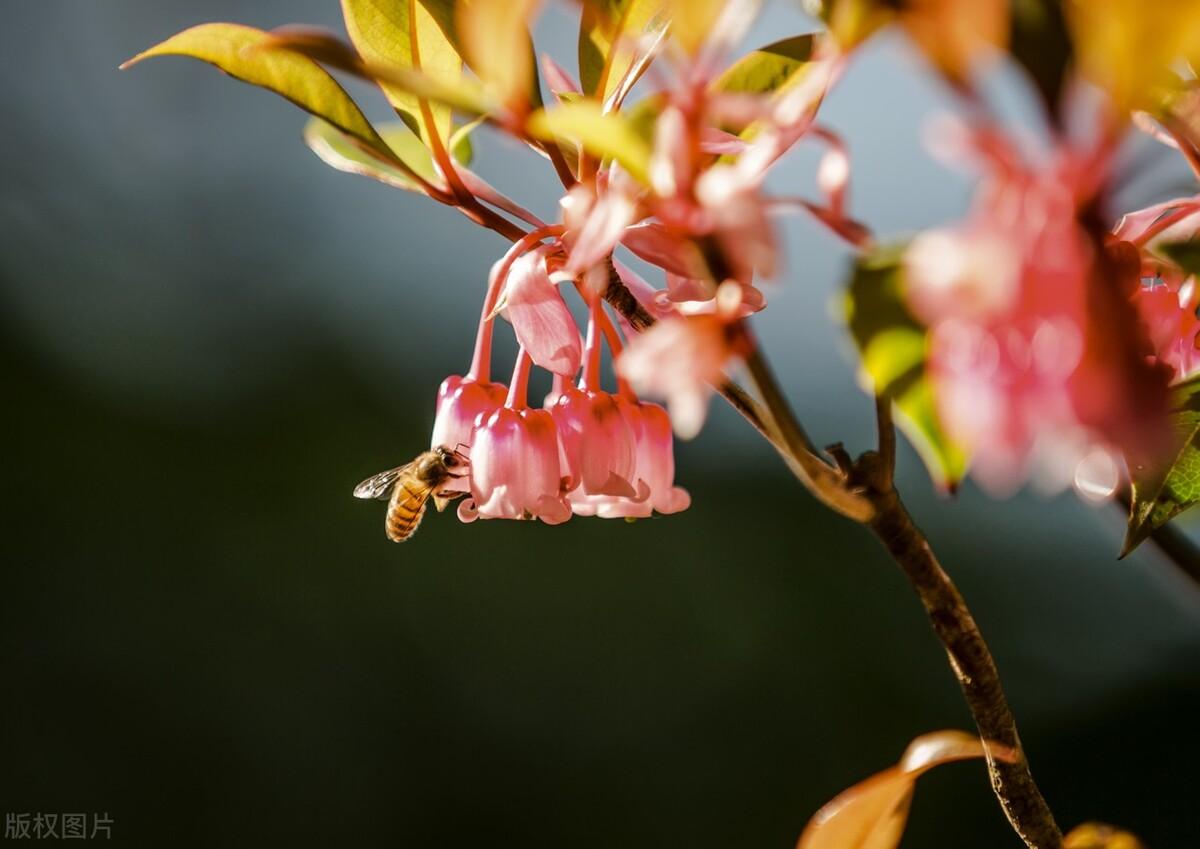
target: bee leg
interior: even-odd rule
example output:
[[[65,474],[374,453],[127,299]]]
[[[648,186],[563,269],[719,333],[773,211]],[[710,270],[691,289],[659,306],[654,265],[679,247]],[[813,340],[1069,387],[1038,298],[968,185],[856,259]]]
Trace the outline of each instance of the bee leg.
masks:
[[[438,512],[442,512],[449,503],[467,493],[459,491],[445,491],[445,490],[433,494],[432,498],[435,508]]]

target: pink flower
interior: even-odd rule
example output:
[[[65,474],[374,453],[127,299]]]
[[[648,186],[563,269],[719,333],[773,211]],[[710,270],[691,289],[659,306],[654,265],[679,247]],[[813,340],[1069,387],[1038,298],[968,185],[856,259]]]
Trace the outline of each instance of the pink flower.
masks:
[[[572,279],[594,267],[612,253],[626,228],[634,221],[637,214],[637,201],[633,191],[629,190],[621,180],[609,180],[607,174],[599,174],[594,184],[578,183],[560,202],[566,232],[562,238],[569,251],[568,259],[562,271],[563,278]]]
[[[1173,200],[1124,215],[1113,233],[1120,240],[1113,249],[1136,253],[1136,258],[1129,261],[1139,266],[1140,283],[1133,291],[1133,303],[1146,326],[1157,361],[1171,367],[1174,380],[1181,380],[1200,370],[1200,351],[1196,350],[1200,323],[1197,314],[1200,298],[1195,278],[1174,263],[1162,249],[1164,245],[1196,238],[1200,230],[1200,196]]]
[[[479,519],[539,519],[548,524],[559,524],[570,519],[571,510],[563,494],[555,424],[549,411],[503,407],[479,421],[471,454],[470,495],[459,507],[459,516],[465,523]]]
[[[603,518],[646,518],[656,511],[663,515],[680,512],[690,507],[691,499],[687,491],[674,485],[674,463],[671,424],[666,410],[657,405],[619,397],[616,402],[632,432],[637,446],[635,471],[638,481],[639,492],[637,499],[608,495],[588,495],[578,488],[568,495],[573,510],[577,515],[596,516]]]
[[[1146,326],[1158,361],[1171,367],[1175,380],[1185,379],[1200,370],[1200,351],[1197,347],[1200,324],[1197,314],[1200,298],[1194,278],[1189,277],[1183,284],[1155,281],[1147,286],[1139,286],[1132,300]]]
[[[995,172],[984,184],[969,221],[956,229],[930,232],[913,242],[906,259],[907,300],[912,313],[930,326],[929,365],[940,416],[949,434],[973,455],[973,474],[992,489],[1009,490],[1035,469],[1044,484],[1056,488],[1070,483],[1076,463],[1100,448],[1151,450],[1160,443],[1166,391],[1160,371],[1146,362],[1147,339],[1127,298],[1133,289],[1125,268],[1102,249],[1103,236],[1083,223],[1097,167],[1060,150],[1054,164],[1043,171],[1028,169],[1011,159],[995,162]]]
[[[580,488],[585,495],[601,495],[635,498],[638,494],[634,484],[636,445],[634,436],[614,397],[606,393],[571,387],[561,393],[551,410],[557,428],[566,470],[570,477],[569,489]]]
[[[703,257],[696,245],[686,234],[673,232],[659,221],[644,221],[629,227],[622,233],[621,242],[639,257],[669,272],[685,278],[699,278],[707,275],[708,269]]]
[[[552,372],[569,376],[579,370],[582,348],[579,332],[568,308],[551,277],[547,265],[547,258],[552,248],[544,246],[533,249],[518,258],[511,265],[499,306],[501,312],[512,324],[518,341],[537,365]]]
[[[478,380],[470,376],[464,377],[451,375],[442,382],[438,394],[435,421],[431,437],[431,448],[444,447],[470,455],[470,448],[473,443],[476,422],[503,406],[508,389],[505,385]],[[454,491],[466,491],[469,485],[465,478],[456,478],[445,488]]]
[[[778,262],[778,251],[774,224],[768,214],[769,204],[760,191],[759,176],[746,173],[746,169],[734,165],[716,164],[705,170],[696,182],[695,195],[703,212],[701,229],[712,233],[720,244],[726,268],[724,278],[732,278],[748,286],[757,272],[769,278],[775,275]]]
[[[667,317],[633,340],[617,359],[617,371],[639,394],[666,398],[676,433],[683,439],[693,438],[702,427],[713,385],[722,381],[727,363],[741,353],[740,337],[734,332],[734,325],[741,303],[741,287],[731,282],[722,285],[716,295],[717,310],[712,314]]]
[[[948,317],[984,320],[1003,314],[1010,308],[1019,294],[1022,259],[1005,236],[982,227],[966,227],[928,231],[914,238],[905,255],[905,271],[909,284],[906,292],[909,305],[919,319],[931,326]]]

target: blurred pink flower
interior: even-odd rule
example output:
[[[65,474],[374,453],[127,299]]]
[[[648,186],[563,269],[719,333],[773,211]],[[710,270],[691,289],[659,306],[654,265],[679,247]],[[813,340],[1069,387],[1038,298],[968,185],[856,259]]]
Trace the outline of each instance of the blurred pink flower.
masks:
[[[666,398],[676,433],[683,439],[693,438],[702,427],[713,387],[724,379],[724,371],[730,361],[744,352],[735,324],[741,307],[742,289],[736,283],[728,282],[720,286],[715,296],[717,308],[713,313],[689,316],[668,316],[631,341],[616,362],[618,374],[628,381],[638,394]]]
[[[907,299],[913,313],[930,327],[929,364],[942,420],[950,434],[971,453],[974,476],[991,489],[1010,490],[1037,468],[1040,483],[1056,489],[1069,483],[1077,462],[1099,447],[1150,449],[1158,443],[1166,390],[1161,374],[1144,358],[1149,343],[1128,298],[1134,288],[1124,267],[1102,250],[1102,236],[1083,223],[1096,167],[1064,150],[1050,168],[1035,171],[1000,161],[982,187],[969,220],[958,228],[927,233],[914,241],[906,257]]]

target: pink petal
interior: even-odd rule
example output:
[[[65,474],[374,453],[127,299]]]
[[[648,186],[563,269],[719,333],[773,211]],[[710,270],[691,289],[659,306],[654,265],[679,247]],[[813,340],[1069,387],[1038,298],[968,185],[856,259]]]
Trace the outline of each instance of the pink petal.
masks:
[[[701,130],[700,147],[702,152],[714,155],[738,155],[745,151],[747,144],[744,140],[737,136],[714,127],[706,127]]]
[[[564,271],[565,276],[572,278],[596,265],[611,253],[618,243],[624,230],[633,220],[636,213],[636,204],[630,199],[618,193],[607,192],[592,205],[583,225],[575,235]]]
[[[565,391],[552,409],[560,443],[572,484],[579,484],[587,495],[635,496],[635,489],[631,482],[634,472],[636,446],[633,437],[614,399],[606,393],[588,392],[573,388]]]
[[[676,433],[685,439],[695,436],[703,424],[713,383],[722,379],[724,366],[733,353],[726,338],[724,322],[715,316],[707,315],[685,318],[679,317],[664,319],[632,340],[617,360],[617,370],[638,393],[667,399]]]
[[[621,242],[640,258],[682,277],[699,278],[706,276],[707,271],[705,262],[696,245],[688,238],[672,233],[660,223],[651,221],[639,223],[626,228],[621,237]]]
[[[540,249],[524,254],[512,266],[505,289],[502,312],[511,322],[518,340],[537,365],[552,372],[569,376],[574,375],[580,367],[582,344],[576,324],[556,285],[551,281],[546,267],[544,251]]]

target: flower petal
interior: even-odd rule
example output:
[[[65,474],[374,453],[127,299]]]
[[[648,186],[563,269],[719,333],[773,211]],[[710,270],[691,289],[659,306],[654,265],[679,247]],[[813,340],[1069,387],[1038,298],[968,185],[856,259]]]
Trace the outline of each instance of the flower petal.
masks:
[[[582,344],[579,332],[572,316],[556,285],[551,281],[546,267],[544,251],[539,249],[526,254],[513,263],[506,286],[502,312],[511,322],[518,340],[537,365],[552,372],[568,376],[574,375],[580,367]]]

